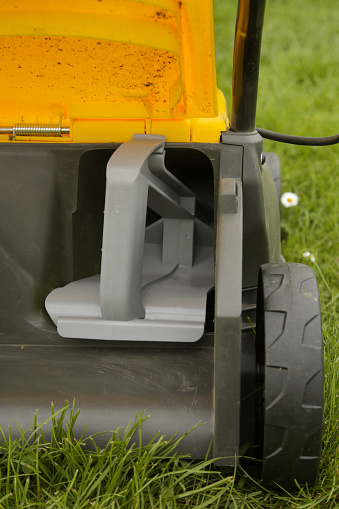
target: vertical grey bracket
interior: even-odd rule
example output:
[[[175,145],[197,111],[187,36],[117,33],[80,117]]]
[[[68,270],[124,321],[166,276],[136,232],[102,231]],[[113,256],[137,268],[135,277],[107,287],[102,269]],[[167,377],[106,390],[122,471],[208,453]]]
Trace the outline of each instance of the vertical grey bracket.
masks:
[[[268,262],[280,262],[280,224],[279,205],[272,175],[267,165],[261,163],[261,157],[263,150],[263,140],[257,132],[249,134],[241,134],[228,130],[222,134],[222,143],[229,146],[233,154],[236,149],[240,165],[240,152],[242,156],[242,175],[244,203],[243,210],[244,219],[243,224],[243,288],[256,286],[259,270],[261,265]]]
[[[214,401],[214,432],[213,457],[229,456],[224,460],[220,460],[218,464],[225,465],[230,464],[239,453],[240,407],[241,357],[241,309],[242,287],[242,237],[243,227],[242,186],[241,179],[231,178],[220,177],[218,195],[217,232],[215,276],[216,280],[215,293],[215,328]]]
[[[193,251],[194,205],[194,194],[164,167],[164,154],[165,136],[134,135],[132,140],[121,145],[110,159],[107,168],[107,176],[100,287],[100,304],[103,320],[124,321],[145,317],[145,310],[142,302],[141,290],[145,231],[147,204],[165,219],[164,232],[164,263],[175,263],[183,265],[192,265]]]

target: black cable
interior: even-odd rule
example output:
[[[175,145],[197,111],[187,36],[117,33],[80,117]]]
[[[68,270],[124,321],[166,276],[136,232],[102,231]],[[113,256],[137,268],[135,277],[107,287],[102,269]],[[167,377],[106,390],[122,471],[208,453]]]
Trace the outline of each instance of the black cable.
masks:
[[[325,146],[337,144],[339,143],[339,134],[331,136],[325,137],[310,137],[296,136],[279,133],[259,128],[256,128],[257,132],[264,138],[270,140],[284,143],[297,145],[312,146]]]

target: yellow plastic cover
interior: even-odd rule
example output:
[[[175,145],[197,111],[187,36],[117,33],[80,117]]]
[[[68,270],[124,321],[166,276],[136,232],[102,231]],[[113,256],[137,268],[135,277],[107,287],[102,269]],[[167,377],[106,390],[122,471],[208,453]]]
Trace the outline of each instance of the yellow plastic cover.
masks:
[[[7,0],[0,4],[0,126],[9,126],[20,123],[42,124],[62,122],[62,126],[70,128],[70,135],[59,141],[87,142],[126,141],[135,133],[145,132],[166,135],[168,141],[218,141],[222,130],[226,127],[226,107],[222,96],[216,87],[213,11],[213,2],[208,0]],[[8,141],[8,135],[0,134],[1,141]]]

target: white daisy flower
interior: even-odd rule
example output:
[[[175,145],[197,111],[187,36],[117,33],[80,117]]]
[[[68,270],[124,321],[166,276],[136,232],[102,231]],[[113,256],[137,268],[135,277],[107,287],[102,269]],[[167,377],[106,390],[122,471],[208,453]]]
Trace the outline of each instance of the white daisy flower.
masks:
[[[313,263],[315,263],[315,258],[314,254],[313,254],[308,251],[307,251],[303,253],[303,257],[308,259]]]
[[[283,193],[281,197],[281,203],[285,208],[292,207],[298,205],[299,198],[298,197],[295,193],[291,192],[285,192],[287,193]]]

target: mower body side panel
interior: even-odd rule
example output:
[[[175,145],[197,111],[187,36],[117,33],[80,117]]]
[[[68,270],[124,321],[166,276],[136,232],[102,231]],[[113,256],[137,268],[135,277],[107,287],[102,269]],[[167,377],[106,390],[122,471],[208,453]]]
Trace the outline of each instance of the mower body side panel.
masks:
[[[237,247],[230,259],[236,260],[238,268],[234,269],[233,281],[237,288],[226,292],[230,298],[236,293],[236,313],[231,316],[222,297],[219,307],[224,323],[216,323],[216,339],[207,330],[214,330],[214,313],[202,339],[194,343],[104,342],[60,337],[44,308],[44,300],[51,290],[76,280],[100,273],[102,235],[107,163],[119,144],[2,144],[0,158],[0,355],[2,359],[0,409],[2,430],[16,421],[24,427],[29,425],[37,409],[39,422],[49,416],[51,401],[58,407],[74,398],[81,409],[78,430],[80,435],[87,422],[89,434],[104,430],[111,430],[125,424],[143,410],[152,416],[145,424],[144,440],[150,439],[159,429],[168,436],[184,433],[198,422],[204,422],[182,444],[182,451],[196,458],[204,457],[218,429],[215,418],[223,404],[228,406],[229,412],[223,409],[218,422],[233,414],[233,425],[240,424],[239,401],[241,375],[234,379],[234,372],[239,369],[241,352],[251,350],[252,336],[247,331],[246,316],[241,319],[241,290],[247,280],[241,273],[241,256],[238,252],[242,230],[255,214],[258,230],[266,230],[265,206],[255,209],[257,201],[253,198],[253,208],[244,207],[243,222],[234,216],[238,231]],[[244,197],[248,195],[247,173],[254,161],[246,163],[246,150],[238,139],[236,144],[166,144],[166,167],[210,206],[215,206],[215,225],[223,178],[232,186],[238,181]],[[238,431],[231,436],[225,434],[214,452],[227,458],[223,463],[234,464],[242,441]],[[258,251],[253,240],[251,252],[244,247],[243,268],[254,258],[257,266],[270,260],[271,255],[268,241]],[[227,391],[218,402],[219,410],[214,407],[215,378],[221,376],[226,369]],[[261,177],[256,176],[250,192],[262,197]],[[229,361],[224,364],[225,344],[235,354],[233,372]],[[219,352],[223,352],[215,364],[214,342],[221,340]],[[159,219],[150,213],[147,218],[148,223]],[[233,217],[226,214],[224,219],[229,226]],[[260,176],[261,168],[257,166],[253,170]],[[224,336],[226,322],[229,330]]]

